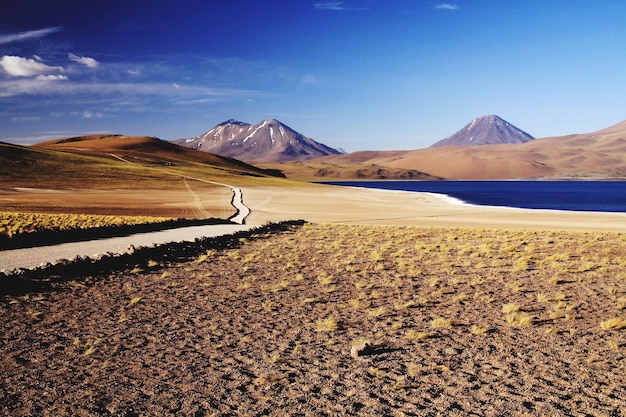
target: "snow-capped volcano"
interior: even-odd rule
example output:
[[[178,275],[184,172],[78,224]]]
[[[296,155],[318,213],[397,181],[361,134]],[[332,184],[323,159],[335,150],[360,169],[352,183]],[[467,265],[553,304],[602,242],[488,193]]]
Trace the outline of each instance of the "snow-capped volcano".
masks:
[[[430,147],[455,146],[471,146],[493,144],[518,144],[528,142],[535,138],[531,135],[495,115],[481,116],[475,119],[453,135],[435,143]]]
[[[342,153],[341,151],[331,148],[301,134],[275,119],[265,120],[256,125],[252,125],[231,119],[217,125],[210,130],[192,139],[182,139],[174,142],[181,145],[203,151],[230,157],[249,162],[278,162],[313,159],[318,157]]]

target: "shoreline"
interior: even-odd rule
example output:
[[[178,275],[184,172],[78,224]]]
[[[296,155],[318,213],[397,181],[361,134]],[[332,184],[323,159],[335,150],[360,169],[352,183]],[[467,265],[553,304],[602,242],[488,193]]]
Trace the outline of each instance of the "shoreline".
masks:
[[[251,210],[249,218],[250,223],[261,224],[268,221],[279,221],[287,218],[319,223],[345,223],[400,225],[448,227],[468,227],[545,230],[626,232],[626,213],[602,212],[585,212],[558,210],[530,209],[496,206],[483,206],[465,203],[452,202],[450,198],[434,193],[339,186],[318,185],[313,188],[283,187],[243,187],[244,199]]]
[[[375,183],[429,183],[434,181],[414,180],[351,180],[349,181],[340,181],[316,183],[315,184],[336,186],[360,189],[370,189],[394,191],[405,191],[409,192],[430,194],[443,197],[453,204],[474,206],[481,207],[489,207],[522,210],[542,210],[564,212],[599,213],[618,213],[626,214],[626,208],[622,205],[617,205],[617,209],[609,210],[579,209],[573,206],[566,204],[561,204],[565,207],[541,207],[523,206],[525,202],[519,205],[479,203],[467,201],[449,194],[444,191],[440,192],[432,190],[423,191],[421,190],[389,188],[373,186],[365,186],[353,185],[360,183],[366,183],[370,184]],[[580,182],[589,183],[592,181],[581,181],[573,180],[569,181],[547,180],[534,180],[513,179],[509,180],[442,180],[438,182],[449,182],[453,183],[464,182],[480,183],[481,182],[489,183],[510,182],[533,182],[572,183]],[[593,181],[594,182],[625,182],[623,181]],[[550,190],[547,192],[551,193],[554,191]],[[493,193],[496,190],[489,190]],[[560,192],[560,189],[555,192]]]

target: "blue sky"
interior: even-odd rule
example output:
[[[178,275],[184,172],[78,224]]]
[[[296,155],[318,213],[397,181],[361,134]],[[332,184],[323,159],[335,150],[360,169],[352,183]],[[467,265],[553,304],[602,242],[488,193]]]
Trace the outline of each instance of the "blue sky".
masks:
[[[626,119],[626,24],[626,3],[622,0],[353,0],[337,1],[315,0],[150,0],[4,0],[0,6],[0,141],[27,144],[53,138],[98,132],[156,136],[167,140],[197,136],[230,117],[253,124],[273,117],[320,142],[349,151],[423,148],[451,134],[479,115],[496,114],[538,138],[595,131]]]

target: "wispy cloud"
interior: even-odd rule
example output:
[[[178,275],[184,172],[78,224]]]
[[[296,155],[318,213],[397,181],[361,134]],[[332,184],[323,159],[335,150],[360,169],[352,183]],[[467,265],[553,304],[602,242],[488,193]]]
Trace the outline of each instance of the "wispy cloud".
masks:
[[[335,11],[346,10],[346,7],[344,6],[344,2],[340,1],[328,1],[330,2],[326,2],[316,3],[314,4],[314,8],[318,10],[333,10]]]
[[[5,55],[0,60],[0,66],[9,76],[16,77],[27,77],[48,76],[52,75],[58,77],[55,79],[63,79],[67,77],[57,78],[64,72],[64,68],[59,66],[50,66],[40,61],[40,58],[36,59],[32,59],[15,56]]]
[[[61,81],[68,80],[68,77],[64,75],[59,75],[51,74],[47,75],[41,74],[36,77],[37,80],[57,81]]]
[[[105,83],[101,82],[89,83],[68,81],[63,83],[53,82],[49,79],[34,77],[36,78],[23,78],[0,81],[0,97],[36,96],[53,96],[57,97],[77,95],[84,97],[92,94],[99,100],[103,100],[106,96],[115,95],[118,101],[125,97],[149,96],[160,97],[164,99],[178,100],[182,103],[186,100],[201,99],[226,100],[239,97],[254,96],[262,93],[253,90],[213,88],[209,87],[167,83]]]
[[[81,118],[84,119],[100,119],[105,117],[104,113],[88,111],[84,111],[81,115]]]
[[[68,57],[70,60],[75,62],[86,66],[90,68],[95,68],[100,64],[94,58],[81,56],[76,55],[72,53],[68,53]]]
[[[435,6],[436,9],[445,10],[455,10],[459,9],[459,6],[455,4],[444,3],[440,3]]]
[[[0,44],[4,44],[21,41],[39,38],[64,30],[59,27],[51,27],[37,30],[20,32],[17,33],[0,35]]]
[[[14,122],[31,122],[38,121],[42,118],[39,116],[15,116],[17,117],[13,117],[10,119]]]

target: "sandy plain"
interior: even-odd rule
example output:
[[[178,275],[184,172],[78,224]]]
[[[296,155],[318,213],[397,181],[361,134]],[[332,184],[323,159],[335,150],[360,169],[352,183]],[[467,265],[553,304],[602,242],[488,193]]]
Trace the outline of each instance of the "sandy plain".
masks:
[[[311,222],[432,226],[447,227],[483,227],[490,228],[599,231],[626,231],[626,214],[618,213],[572,212],[549,210],[529,210],[461,204],[453,202],[444,196],[434,194],[368,189],[334,186],[321,186],[312,185],[305,187],[242,187],[246,204],[252,209],[248,222],[260,224],[267,221],[279,221],[287,219],[303,219]]]
[[[310,222],[433,226],[448,227],[498,227],[512,229],[604,231],[626,232],[626,214],[620,213],[577,212],[546,210],[530,210],[460,204],[444,196],[435,194],[356,188],[291,182],[286,185],[251,185],[245,182],[233,185],[242,189],[244,204],[252,210],[245,223],[256,225],[292,219],[302,219]],[[0,210],[12,211],[81,213],[127,215],[145,215],[196,218],[212,217],[227,218],[236,213],[231,204],[233,194],[231,188],[210,185],[190,180],[180,183],[178,189],[124,190],[65,190],[23,189],[0,192]]]

